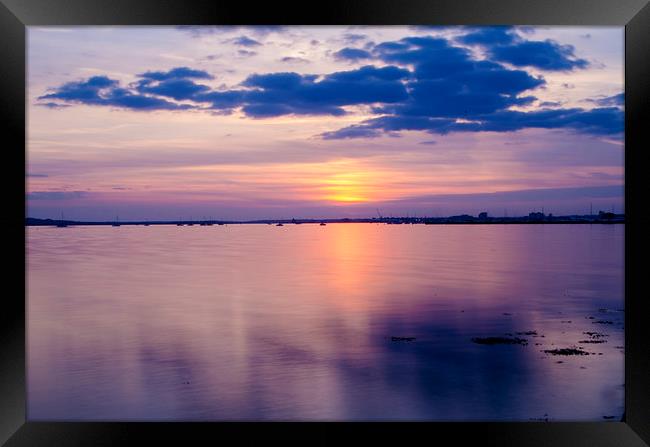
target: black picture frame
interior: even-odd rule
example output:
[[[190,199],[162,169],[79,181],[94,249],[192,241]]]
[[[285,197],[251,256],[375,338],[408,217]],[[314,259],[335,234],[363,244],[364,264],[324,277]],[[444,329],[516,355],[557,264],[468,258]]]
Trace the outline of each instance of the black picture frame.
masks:
[[[403,0],[332,0],[322,3],[277,1],[254,3],[212,0],[0,0],[0,109],[5,151],[4,187],[8,212],[3,221],[8,277],[15,287],[6,289],[0,315],[0,442],[10,447],[45,445],[147,445],[161,440],[189,444],[188,438],[197,436],[216,443],[232,436],[242,439],[296,441],[302,444],[332,443],[352,435],[362,435],[366,441],[415,442],[416,435],[428,443],[493,445],[498,446],[642,446],[650,443],[650,325],[643,323],[648,314],[647,293],[643,293],[648,247],[643,237],[644,226],[649,223],[645,193],[649,188],[644,173],[643,154],[650,146],[648,126],[644,122],[650,103],[650,5],[647,0]],[[153,25],[229,24],[266,24],[479,25],[625,25],[625,203],[626,213],[625,246],[626,260],[625,283],[625,416],[623,422],[564,423],[560,422],[494,423],[128,423],[56,423],[26,421],[25,312],[25,135],[26,25],[124,25],[128,24]]]

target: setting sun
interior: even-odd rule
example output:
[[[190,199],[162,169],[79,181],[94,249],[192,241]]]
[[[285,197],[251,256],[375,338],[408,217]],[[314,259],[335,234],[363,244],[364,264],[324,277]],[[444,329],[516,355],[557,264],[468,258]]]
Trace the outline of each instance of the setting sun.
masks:
[[[370,197],[371,189],[369,185],[372,181],[367,173],[348,172],[350,173],[333,174],[330,178],[326,180],[326,184],[323,189],[326,194],[325,200],[336,202],[351,203],[366,202],[371,200],[375,197]]]

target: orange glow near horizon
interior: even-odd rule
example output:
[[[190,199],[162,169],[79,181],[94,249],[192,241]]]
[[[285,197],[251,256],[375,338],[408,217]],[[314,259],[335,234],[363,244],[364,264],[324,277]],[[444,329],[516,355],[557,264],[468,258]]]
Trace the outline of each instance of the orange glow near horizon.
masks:
[[[325,197],[326,200],[335,202],[350,203],[366,202],[371,200],[369,193],[367,173],[344,172],[332,175],[326,182],[326,186],[322,189],[328,194]]]

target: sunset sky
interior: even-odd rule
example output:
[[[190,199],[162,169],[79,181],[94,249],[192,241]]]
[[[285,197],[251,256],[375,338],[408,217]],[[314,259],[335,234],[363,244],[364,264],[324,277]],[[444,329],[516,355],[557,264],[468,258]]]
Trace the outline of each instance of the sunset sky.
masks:
[[[524,215],[541,209],[554,214],[587,213],[592,203],[594,210],[623,211],[624,159],[623,110],[624,44],[622,27],[232,27],[28,27],[27,205],[29,217],[85,220],[210,218],[221,219],[364,217],[396,215],[440,216],[487,211],[493,216]]]

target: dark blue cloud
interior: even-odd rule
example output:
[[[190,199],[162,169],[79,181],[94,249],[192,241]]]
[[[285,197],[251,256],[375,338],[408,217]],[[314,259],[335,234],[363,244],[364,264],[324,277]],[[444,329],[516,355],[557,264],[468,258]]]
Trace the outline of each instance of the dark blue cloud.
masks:
[[[556,129],[566,129],[594,135],[618,134],[624,130],[624,114],[619,108],[602,108],[587,110],[577,109],[545,110],[529,112],[523,112],[506,110],[488,114],[474,116],[472,120],[415,116],[387,116],[368,120],[358,125],[351,126],[320,135],[325,139],[337,139],[354,138],[358,135],[366,135],[379,136],[377,130],[392,132],[408,130],[416,130],[425,131],[432,134],[446,134],[452,132],[478,132],[482,131],[509,132],[529,128]]]
[[[410,66],[413,74],[404,80],[410,96],[407,100],[374,108],[374,112],[385,116],[367,120],[359,124],[321,135],[324,139],[371,137],[382,135],[376,131],[390,133],[409,130],[418,130],[436,134],[465,131],[514,131],[530,127],[541,128],[564,128],[592,134],[615,134],[623,131],[623,114],[616,108],[587,109],[560,109],[525,112],[511,111],[510,107],[528,105],[536,101],[537,97],[526,93],[545,84],[544,80],[519,69],[511,69],[493,61],[477,61],[467,49],[453,46],[447,39],[426,36],[405,38],[399,41],[382,43],[372,48],[373,55],[384,62]],[[527,43],[513,33],[512,27],[496,27],[473,30],[465,36],[464,43],[479,43],[490,48],[508,48]],[[560,69],[568,63],[582,67],[582,62],[571,59],[573,47],[558,45],[550,41],[532,43],[541,45],[542,51],[535,61],[526,64],[535,64],[551,69]],[[556,51],[554,59],[549,56],[548,47]]]
[[[602,98],[594,99],[587,99],[586,101],[595,103],[600,106],[624,106],[624,93],[620,93],[612,96]]]
[[[186,67],[177,67],[165,72],[160,71],[150,72],[146,72],[138,75],[139,77],[158,81],[162,81],[172,79],[186,78],[205,79],[213,79],[213,76],[206,72],[201,70],[197,70]]]
[[[201,93],[194,96],[192,100],[199,102],[205,102],[210,103],[210,108],[217,110],[225,110],[229,111],[238,107],[244,102],[244,99],[247,92],[242,90],[232,90],[228,91],[213,91],[205,93]]]
[[[366,66],[359,69],[329,74],[320,79],[315,75],[302,75],[291,72],[287,73],[255,74],[248,77],[241,85],[252,88],[244,94],[242,110],[248,115],[254,117],[265,117],[292,114],[319,114],[340,115],[344,114],[343,106],[363,104],[386,103],[393,103],[406,100],[408,96],[404,84],[399,80],[409,75],[408,70],[392,67],[377,68],[372,66]]]
[[[296,115],[324,115],[341,116],[346,113],[342,108],[326,104],[317,104],[294,101],[285,103],[268,101],[255,101],[246,104],[242,107],[242,111],[248,116],[252,118],[267,118],[293,114]]]
[[[198,108],[205,108],[227,113],[239,108],[249,117],[257,118],[296,114],[327,115],[339,116],[345,114],[344,106],[364,104],[384,104],[405,101],[408,96],[402,80],[411,74],[408,70],[392,66],[377,68],[373,66],[366,66],[355,70],[332,73],[322,77],[308,74],[303,75],[293,72],[261,74],[253,74],[241,83],[241,89],[216,91],[205,85],[196,83],[191,78],[208,78],[209,74],[184,67],[164,72],[147,72],[140,75],[141,79],[126,88],[120,87],[118,82],[105,77],[96,77],[85,81],[65,84],[56,91],[40,98],[49,102],[54,99],[69,102],[118,107],[141,110],[168,110]],[[192,101],[180,104],[172,101]]]
[[[481,28],[457,38],[460,43],[471,45],[503,45],[513,43],[516,37],[513,33],[514,28],[511,26],[496,26],[490,27]]]
[[[69,103],[92,105],[120,107],[137,110],[164,110],[187,109],[191,106],[173,103],[161,98],[143,95],[139,92],[119,87],[119,82],[104,76],[94,76],[85,81],[65,83],[53,93],[41,96],[38,100],[60,100]],[[139,89],[146,88],[150,81],[145,79],[139,85]]]
[[[383,132],[397,132],[407,130],[416,131],[414,130],[425,131],[432,133],[446,133],[449,131],[443,129],[453,123],[453,119],[437,118],[433,118],[421,116],[394,116],[386,116],[367,120],[360,124],[350,126],[334,131],[324,133],[320,135],[323,139],[333,140],[334,139],[347,139],[364,137],[367,138],[373,138],[382,136]]]
[[[375,112],[403,117],[422,117],[416,122],[425,129],[431,124],[430,118],[458,118],[469,119],[473,116],[491,113],[514,106],[519,106],[531,103],[537,98],[530,95],[522,96],[522,93],[543,85],[545,80],[532,76],[525,71],[508,69],[498,64],[487,61],[475,61],[468,50],[452,46],[445,39],[429,37],[405,38],[397,42],[386,42],[375,47],[375,54],[384,61],[412,65],[413,71],[406,84],[409,91],[409,97],[407,101],[378,108]],[[413,119],[408,119],[408,123],[413,123]]]
[[[116,88],[109,91],[103,101],[103,105],[125,108],[135,110],[183,110],[193,108],[189,105],[179,104],[173,103],[161,98],[136,94],[126,89],[120,88]]]
[[[528,128],[566,129],[593,134],[617,134],[623,131],[623,113],[620,107],[609,107],[621,104],[622,95],[592,100],[600,107],[592,110],[551,108],[526,112],[514,111],[513,107],[530,105],[537,101],[533,91],[546,85],[544,79],[511,65],[532,65],[549,69],[562,69],[567,63],[574,68],[584,65],[573,57],[573,48],[550,41],[538,42],[526,41],[510,27],[467,28],[468,33],[454,40],[429,36],[419,36],[369,45],[367,51],[358,49],[382,66],[368,65],[351,70],[320,75],[289,72],[251,74],[235,88],[215,90],[196,81],[213,77],[207,72],[180,66],[168,71],[151,71],[138,75],[141,79],[125,88],[105,76],[97,76],[84,81],[65,84],[39,99],[56,104],[79,103],[120,107],[141,110],[205,109],[220,113],[230,113],[237,109],[250,118],[263,118],[287,115],[344,115],[348,106],[367,105],[376,116],[358,124],[320,135],[324,139],[378,137],[382,135],[397,135],[399,131],[418,130],[433,134],[445,134],[450,132],[513,131]],[[468,48],[456,46],[455,41],[467,45],[482,45],[487,52],[504,51],[499,57],[509,59],[508,66],[498,62],[499,58],[479,61]],[[523,44],[541,48],[538,53],[519,58],[515,56]]]
[[[194,83],[193,81],[186,79],[169,79],[153,85],[149,83],[142,83],[138,88],[139,92],[169,97],[178,100],[182,100],[191,99],[198,94],[210,90],[208,86]]]
[[[488,51],[492,59],[501,62],[506,62],[518,67],[533,67],[545,70],[572,70],[578,68],[585,68],[589,65],[587,61],[583,59],[576,58],[574,54],[574,48],[570,45],[562,45],[550,40],[544,41],[525,41],[511,45],[499,46],[495,46]]]
[[[479,45],[487,49],[490,59],[499,62],[505,62],[518,67],[534,67],[539,69],[551,71],[580,69],[585,68],[589,65],[587,61],[576,57],[574,53],[575,49],[570,45],[562,45],[552,40],[537,41],[527,40],[520,37],[514,32],[514,27],[508,26],[496,26],[494,27],[483,27],[462,36],[455,38],[457,42],[467,45]]]
[[[73,102],[98,105],[102,103],[103,99],[100,95],[100,91],[119,85],[117,80],[112,80],[105,76],[94,76],[85,81],[75,82],[71,82],[64,84],[53,93],[38,97],[39,100],[56,99]]]
[[[374,47],[374,53],[379,59],[389,63],[406,64],[414,66],[414,74],[417,79],[436,79],[452,77],[459,73],[468,72],[472,70],[476,63],[471,57],[471,53],[467,49],[451,46],[446,39],[430,37],[409,37],[396,42],[385,42]]]
[[[369,65],[354,70],[338,72],[333,73],[326,76],[325,80],[360,82],[377,80],[390,81],[395,81],[409,77],[412,74],[406,69],[393,66],[387,66],[379,68]]]
[[[369,59],[372,57],[369,52],[361,49],[353,48],[344,48],[334,53],[334,57],[337,59],[342,60],[356,61],[365,59]]]
[[[479,116],[476,123],[455,123],[450,130],[493,131],[501,132],[519,130],[525,128],[540,128],[549,129],[566,128],[593,134],[612,134],[622,132],[624,124],[624,116],[621,110],[617,108],[600,108],[589,110],[574,108],[572,109],[549,109],[531,112],[501,111],[485,117]]]
[[[303,75],[293,72],[278,72],[280,73],[262,74],[255,74],[251,75],[242,82],[242,85],[249,87],[255,87],[273,90],[286,90],[299,87],[304,82],[311,82],[318,77],[315,75]]]
[[[237,45],[248,47],[252,47],[261,46],[262,44],[256,40],[253,39],[245,36],[241,36],[231,40],[231,42]]]

